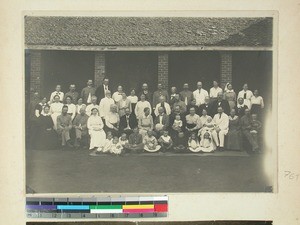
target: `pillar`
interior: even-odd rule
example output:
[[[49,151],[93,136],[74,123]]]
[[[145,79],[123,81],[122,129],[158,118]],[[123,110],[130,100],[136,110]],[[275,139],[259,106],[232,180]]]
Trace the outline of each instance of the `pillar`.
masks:
[[[168,89],[168,53],[166,52],[159,52],[158,55],[158,83],[161,83],[165,89]]]
[[[101,84],[103,79],[105,76],[105,53],[103,52],[95,52],[95,64],[94,81],[95,87],[97,87]]]
[[[30,51],[30,93],[31,97],[34,92],[38,92],[39,94],[39,96],[41,96],[42,86],[42,63],[42,54],[40,51],[32,50],[34,51]]]
[[[222,52],[220,52],[221,58],[221,75],[220,79],[222,87],[223,87],[227,84],[225,83],[231,83],[232,81],[232,52],[226,51]]]

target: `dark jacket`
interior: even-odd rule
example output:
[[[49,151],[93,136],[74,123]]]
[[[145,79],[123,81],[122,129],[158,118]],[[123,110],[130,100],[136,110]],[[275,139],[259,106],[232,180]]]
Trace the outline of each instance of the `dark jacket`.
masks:
[[[138,126],[138,123],[135,115],[131,114],[129,116],[129,127],[132,129]],[[126,115],[125,115],[120,118],[119,129],[121,132],[126,128],[128,124],[127,123]]]

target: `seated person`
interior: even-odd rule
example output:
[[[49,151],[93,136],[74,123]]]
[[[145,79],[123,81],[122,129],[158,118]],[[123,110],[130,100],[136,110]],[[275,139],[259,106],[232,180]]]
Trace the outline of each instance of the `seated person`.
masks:
[[[200,146],[200,150],[203,152],[211,152],[215,151],[215,146],[213,142],[212,134],[210,130],[206,128],[205,127],[203,133],[202,131],[201,139],[199,144]]]
[[[160,150],[161,147],[162,146],[158,145],[157,139],[153,136],[153,131],[149,130],[148,132],[147,130],[147,135],[145,136],[143,141],[144,145],[144,150],[148,152],[155,152]]]
[[[200,116],[196,114],[195,108],[191,107],[193,108],[190,108],[190,112],[187,116],[186,114],[186,130],[189,137],[193,132],[197,133],[202,126],[200,118]]]
[[[124,132],[128,136],[133,132],[133,128],[137,126],[138,125],[137,120],[135,115],[131,113],[129,108],[125,108],[125,115],[121,116],[119,126],[119,131],[123,133]]]
[[[71,145],[70,135],[70,131],[72,128],[72,120],[71,116],[67,114],[68,110],[68,106],[63,106],[62,109],[62,113],[57,118],[57,131],[61,138],[62,143],[62,147],[65,147],[66,145],[69,147],[73,147],[72,143]]]
[[[178,132],[182,130],[183,122],[181,119],[181,117],[178,113],[175,117],[175,119],[172,126],[172,129]]]
[[[73,121],[73,127],[75,130],[75,134],[76,136],[74,146],[77,148],[81,146],[81,140],[84,139],[85,139],[85,146],[87,146],[87,139],[88,133],[87,122],[89,117],[87,115],[85,111],[85,108],[81,108],[80,110],[80,114],[79,115],[78,113]]]
[[[198,139],[197,140],[197,135],[194,133],[192,133],[188,141],[188,149],[193,152],[199,152],[201,151]]]
[[[152,116],[150,114],[150,108],[146,107],[144,110],[144,114],[143,116],[139,118],[138,125],[139,130],[140,134],[142,134],[143,138],[147,133],[148,130],[152,131],[154,125]]]
[[[121,143],[119,142],[119,138],[116,136],[115,136],[112,141],[111,145],[110,146],[110,150],[109,148],[110,153],[117,155],[121,155],[122,153],[123,147]]]
[[[166,152],[166,151],[171,149],[173,145],[173,142],[170,136],[169,135],[167,130],[164,130],[163,133],[158,140],[158,141],[161,146],[162,152]]]
[[[174,140],[174,144],[173,146],[174,150],[176,153],[183,152],[186,150],[187,143],[186,138],[183,131],[179,131],[176,138]]]
[[[128,145],[128,141],[126,133],[122,133],[119,139],[119,144],[120,142],[123,147],[124,148],[127,143]]]
[[[129,135],[128,144],[125,145],[125,148],[132,152],[141,152],[143,150],[144,146],[143,142],[143,138],[141,134],[139,134],[139,131],[137,127],[136,126],[133,130],[133,133]]]
[[[106,139],[104,143],[104,144],[103,148],[98,150],[98,152],[109,153],[110,151],[113,139],[113,137],[112,132],[108,131],[110,132],[107,132]]]
[[[259,144],[259,133],[262,126],[261,122],[257,119],[257,114],[252,114],[251,117],[252,120],[251,121],[250,133],[257,144],[258,142]],[[261,151],[259,150],[258,150],[259,152]]]
[[[154,122],[154,129],[157,134],[157,136],[160,136],[164,130],[167,130],[169,125],[169,116],[164,112],[164,108],[163,107],[159,107],[158,110],[159,114],[155,117]]]

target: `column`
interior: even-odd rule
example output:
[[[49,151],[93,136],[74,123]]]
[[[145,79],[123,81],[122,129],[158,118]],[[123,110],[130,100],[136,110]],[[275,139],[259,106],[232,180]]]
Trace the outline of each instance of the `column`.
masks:
[[[161,83],[165,89],[168,89],[168,53],[166,52],[159,52],[158,55],[158,83]]]
[[[232,81],[232,52],[224,51],[222,52],[220,52],[221,58],[221,78],[220,76],[221,85],[224,86],[229,82],[230,84]]]
[[[95,64],[94,81],[95,87],[97,87],[101,84],[103,79],[105,76],[105,53],[103,52],[95,52]]]
[[[41,97],[42,85],[42,70],[41,66],[42,62],[42,54],[40,51],[32,50],[34,51],[30,51],[30,87],[31,97],[34,92],[38,92]]]

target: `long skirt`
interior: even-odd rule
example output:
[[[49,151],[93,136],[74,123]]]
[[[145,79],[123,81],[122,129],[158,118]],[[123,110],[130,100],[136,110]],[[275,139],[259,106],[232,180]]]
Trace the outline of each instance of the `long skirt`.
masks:
[[[104,131],[103,130],[97,131],[93,130],[89,130],[89,133],[91,138],[90,145],[90,149],[92,149],[96,147],[99,148],[99,147],[103,147],[105,143],[106,137],[106,135]]]
[[[51,116],[52,119],[54,124],[54,130],[57,130],[57,117],[62,113],[53,113]]]
[[[227,136],[226,149],[233,150],[241,150],[241,132],[237,130],[229,130]]]
[[[58,146],[58,137],[55,131],[52,128],[51,130],[41,129],[37,138],[37,149],[40,150],[55,150]]]
[[[236,102],[234,101],[229,100],[228,102],[230,107],[230,110],[234,109],[236,105]]]

